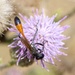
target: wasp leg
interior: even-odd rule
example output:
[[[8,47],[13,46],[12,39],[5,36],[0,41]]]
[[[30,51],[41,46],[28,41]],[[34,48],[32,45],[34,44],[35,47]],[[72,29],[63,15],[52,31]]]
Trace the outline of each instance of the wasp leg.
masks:
[[[38,49],[40,48],[37,49],[41,52],[43,52],[44,48],[44,41],[43,44],[39,43],[34,43],[34,45],[41,45],[42,47],[42,49]]]
[[[34,45],[34,41],[38,31],[38,28],[36,26],[36,31],[32,40],[31,46],[32,45]]]
[[[20,33],[18,35],[19,38],[21,38]]]
[[[34,43],[34,45],[39,45],[44,46],[44,41],[42,45],[42,43]]]

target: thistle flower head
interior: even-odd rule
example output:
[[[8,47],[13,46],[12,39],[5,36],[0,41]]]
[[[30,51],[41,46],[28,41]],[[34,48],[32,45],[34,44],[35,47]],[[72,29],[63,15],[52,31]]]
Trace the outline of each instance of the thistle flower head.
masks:
[[[54,21],[54,19],[55,19],[57,15],[53,15],[50,19],[47,15],[46,17],[43,11],[42,14],[39,15],[38,12],[37,10],[35,14],[33,15],[35,16],[30,16],[30,18],[28,18],[24,16],[21,14],[19,14],[24,21],[23,23],[22,21],[23,31],[25,36],[29,42],[30,44],[33,48],[36,48],[34,51],[30,51],[21,40],[22,37],[23,39],[23,36],[22,36],[14,25],[10,25],[12,26],[12,28],[8,30],[13,31],[21,37],[18,37],[14,38],[14,42],[11,44],[9,46],[14,49],[15,48],[16,48],[15,52],[14,50],[15,58],[17,58],[17,64],[18,64],[23,60],[24,60],[23,63],[26,63],[27,60],[27,64],[30,63],[35,60],[37,61],[37,60],[32,53],[33,52],[34,52],[36,49],[39,54],[42,53],[44,55],[42,59],[40,59],[41,63],[44,68],[46,68],[46,65],[45,67],[44,62],[48,62],[52,64],[54,64],[54,60],[53,60],[54,58],[58,60],[58,57],[56,56],[61,55],[67,55],[63,52],[59,50],[61,49],[65,49],[64,46],[65,43],[62,41],[68,39],[68,37],[66,37],[66,36],[62,34],[69,26],[68,25],[64,26],[60,26],[60,22],[64,20],[65,18],[65,17],[60,20],[57,22]]]
[[[12,17],[13,13],[13,8],[9,0],[0,0],[0,33],[6,29],[6,26],[10,23],[8,22],[9,20],[11,15]]]

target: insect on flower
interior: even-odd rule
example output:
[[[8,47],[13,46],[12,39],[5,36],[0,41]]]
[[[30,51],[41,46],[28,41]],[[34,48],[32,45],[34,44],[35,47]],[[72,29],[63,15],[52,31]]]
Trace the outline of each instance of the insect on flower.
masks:
[[[14,18],[15,25],[18,30],[22,36],[22,38],[19,34],[19,37],[22,43],[27,47],[31,54],[32,54],[33,58],[36,58],[36,60],[39,60],[44,58],[44,54],[43,54],[41,49],[38,48],[38,49],[34,46],[37,44],[42,46],[42,49],[44,49],[44,42],[43,44],[39,43],[37,43],[33,44],[33,42],[35,38],[36,34],[38,30],[36,26],[36,31],[31,44],[29,42],[25,36],[24,34],[22,25],[20,19],[17,17]]]
[[[44,13],[44,11],[39,15],[38,11],[37,9],[33,16],[30,16],[30,18],[26,18],[28,17],[21,15],[23,14],[19,14],[19,16],[23,19],[23,23],[17,16],[14,18],[15,25],[11,24],[11,28],[7,28],[10,30],[8,31],[15,32],[17,36],[18,37],[13,38],[13,42],[8,46],[10,47],[12,52],[10,52],[12,56],[12,57],[17,63],[17,65],[21,66],[21,64],[23,64],[22,66],[28,66],[30,65],[36,60],[37,63],[39,59],[40,60],[42,67],[47,69],[46,64],[45,66],[45,62],[50,63],[53,65],[55,64],[54,59],[58,60],[59,61],[61,60],[58,57],[58,55],[66,55],[64,56],[68,55],[60,50],[63,49],[68,49],[64,47],[65,43],[63,41],[68,39],[70,37],[66,37],[66,36],[62,34],[68,27],[69,29],[69,26],[68,25],[62,26],[60,24],[66,17],[66,16],[60,20],[56,22],[54,21],[57,15],[58,14],[56,14],[51,17],[46,16]]]

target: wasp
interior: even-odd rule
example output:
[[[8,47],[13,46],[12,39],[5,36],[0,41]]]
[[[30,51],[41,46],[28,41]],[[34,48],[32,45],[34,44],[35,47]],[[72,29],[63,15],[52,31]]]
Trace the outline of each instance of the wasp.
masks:
[[[36,43],[34,44],[33,42],[35,38],[36,34],[38,30],[37,28],[33,38],[32,44],[30,44],[25,35],[23,31],[23,29],[22,24],[20,19],[16,16],[14,19],[14,22],[17,29],[22,36],[22,37],[19,36],[21,41],[26,47],[30,52],[32,54],[33,58],[36,58],[36,60],[40,60],[44,58],[44,54],[43,54],[41,49],[35,47],[35,44],[36,44],[43,46],[43,48],[44,48],[43,44],[39,43]]]

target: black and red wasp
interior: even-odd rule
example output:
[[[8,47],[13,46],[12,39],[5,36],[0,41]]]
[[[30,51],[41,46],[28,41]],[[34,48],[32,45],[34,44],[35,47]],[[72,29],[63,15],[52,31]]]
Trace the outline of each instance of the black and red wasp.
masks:
[[[31,54],[32,54],[33,58],[36,58],[36,60],[40,60],[44,58],[44,54],[43,54],[41,49],[35,47],[35,45],[36,44],[43,46],[42,50],[44,47],[44,45],[40,43],[35,43],[35,44],[33,42],[35,38],[36,34],[38,30],[36,27],[36,31],[33,38],[32,44],[31,45],[24,34],[22,24],[19,18],[16,16],[14,19],[15,25],[19,32],[22,36],[22,37],[19,36],[22,43],[27,47]]]

